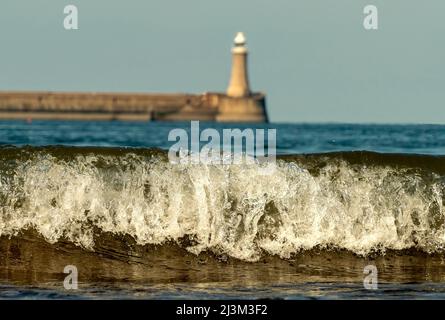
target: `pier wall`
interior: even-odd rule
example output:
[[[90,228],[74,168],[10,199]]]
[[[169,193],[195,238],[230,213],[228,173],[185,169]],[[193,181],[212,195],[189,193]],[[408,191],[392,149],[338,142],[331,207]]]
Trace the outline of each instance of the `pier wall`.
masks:
[[[267,121],[264,98],[264,94],[254,94],[250,97],[240,98],[232,98],[220,93],[207,93],[198,95],[190,94],[161,94],[127,93],[108,93],[20,92],[0,92],[0,119],[20,119],[77,120],[91,120],[168,121],[187,121],[191,120],[214,121],[247,121],[262,122]]]

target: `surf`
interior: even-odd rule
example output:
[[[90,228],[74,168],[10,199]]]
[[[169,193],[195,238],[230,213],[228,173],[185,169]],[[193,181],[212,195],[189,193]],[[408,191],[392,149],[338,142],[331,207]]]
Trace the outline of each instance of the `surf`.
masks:
[[[302,252],[315,249],[326,250],[346,250],[358,255],[383,254],[389,250],[417,250],[427,254],[442,253],[445,245],[445,178],[444,157],[436,156],[380,154],[368,152],[348,152],[321,154],[281,156],[277,158],[276,169],[272,175],[262,175],[261,164],[217,165],[196,164],[192,165],[170,164],[166,152],[158,149],[61,147],[0,147],[0,237],[18,237],[29,229],[35,231],[50,244],[66,241],[87,251],[94,252],[101,234],[106,233],[118,237],[129,237],[139,246],[162,245],[175,243],[195,255],[204,252],[255,263],[265,255],[288,259]]]

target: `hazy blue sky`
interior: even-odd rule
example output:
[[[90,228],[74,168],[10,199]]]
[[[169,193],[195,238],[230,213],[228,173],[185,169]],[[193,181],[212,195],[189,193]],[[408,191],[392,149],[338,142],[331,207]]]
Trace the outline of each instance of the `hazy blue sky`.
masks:
[[[194,0],[0,0],[0,90],[54,90],[184,92],[225,91],[230,71],[230,49],[235,31],[245,31],[250,51],[250,76],[253,89],[267,92],[269,114],[273,121],[300,122],[412,122],[445,123],[445,1],[441,0],[367,0],[227,0],[221,1]],[[369,3],[379,8],[379,31],[366,31],[363,27],[363,7]],[[63,28],[63,7],[69,4],[75,4],[79,10],[79,30],[67,31]]]

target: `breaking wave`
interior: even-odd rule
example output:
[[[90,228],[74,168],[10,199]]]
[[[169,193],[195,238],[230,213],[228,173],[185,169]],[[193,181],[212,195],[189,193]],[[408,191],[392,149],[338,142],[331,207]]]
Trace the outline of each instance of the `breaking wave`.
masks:
[[[276,169],[267,175],[260,165],[177,165],[168,163],[166,152],[154,149],[100,148],[58,147],[0,147],[0,237],[18,236],[26,230],[36,230],[47,242],[54,243],[64,239],[92,252],[101,233],[130,236],[140,245],[176,242],[192,253],[209,252],[248,261],[255,261],[265,254],[289,258],[302,251],[316,248],[348,250],[360,255],[413,248],[428,253],[441,253],[445,248],[445,156],[402,155],[354,152],[286,156],[277,159]]]

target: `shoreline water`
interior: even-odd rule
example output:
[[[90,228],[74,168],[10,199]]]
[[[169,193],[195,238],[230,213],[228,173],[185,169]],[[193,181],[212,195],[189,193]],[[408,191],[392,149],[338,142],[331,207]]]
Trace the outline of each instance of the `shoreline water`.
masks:
[[[15,298],[26,298],[32,293],[40,292],[40,298],[50,298],[53,294],[65,300],[74,297],[111,299],[120,297],[129,298],[178,298],[182,295],[212,299],[225,295],[232,298],[260,298],[266,295],[270,298],[302,298],[311,296],[310,292],[316,297],[322,298],[321,291],[317,294],[315,289],[323,291],[325,295],[345,295],[351,298],[361,298],[363,294],[378,297],[383,291],[373,293],[363,289],[363,268],[367,265],[375,265],[379,271],[379,286],[381,290],[395,290],[397,286],[410,288],[409,290],[397,292],[400,296],[412,294],[427,287],[435,287],[436,297],[445,297],[444,275],[445,261],[443,255],[430,255],[413,250],[391,251],[383,255],[362,257],[343,250],[323,250],[317,249],[301,252],[289,259],[267,256],[256,262],[248,262],[230,258],[226,259],[207,253],[195,255],[173,243],[160,246],[139,246],[129,239],[117,241],[113,236],[105,235],[95,251],[86,251],[68,242],[64,241],[51,245],[34,232],[28,231],[21,235],[10,238],[0,237],[0,277],[3,287],[2,292],[8,291],[16,292]],[[68,264],[79,266],[79,290],[68,291],[63,288],[64,273],[63,268]]]
[[[337,138],[342,135],[343,147],[352,134],[343,128],[310,127],[311,136],[277,134],[278,170],[273,176],[261,176],[254,166],[179,166],[168,163],[164,133],[173,128],[164,124],[148,129],[140,125],[117,127],[105,125],[118,141],[94,127],[94,136],[79,123],[43,123],[21,124],[16,137],[10,135],[12,145],[0,147],[0,198],[2,202],[0,225],[0,298],[82,299],[151,298],[167,299],[188,298],[281,298],[288,299],[325,298],[341,299],[382,298],[445,298],[444,259],[444,235],[445,164],[441,141],[421,138],[426,127],[388,128],[388,132],[359,126],[353,128],[362,133],[348,143],[351,149],[362,141],[374,141],[376,132],[400,137],[419,130],[418,139],[426,141],[422,148],[409,144],[402,149],[395,138],[390,152],[351,151],[329,150],[322,145],[311,149],[305,148],[312,140],[330,142],[324,138],[331,130]],[[64,268],[74,264],[79,270],[79,290],[70,291],[63,288]],[[364,290],[364,268],[369,265],[377,266],[379,290]],[[153,147],[139,142],[147,131],[159,134],[150,136]],[[40,131],[41,143],[27,143],[26,137],[34,134]],[[300,149],[288,141],[300,141]],[[297,126],[294,132],[301,133],[301,128]],[[58,136],[61,146],[54,143]]]

